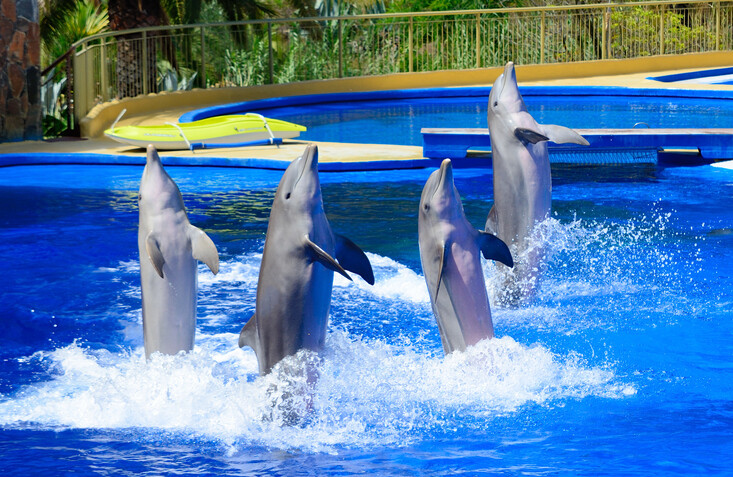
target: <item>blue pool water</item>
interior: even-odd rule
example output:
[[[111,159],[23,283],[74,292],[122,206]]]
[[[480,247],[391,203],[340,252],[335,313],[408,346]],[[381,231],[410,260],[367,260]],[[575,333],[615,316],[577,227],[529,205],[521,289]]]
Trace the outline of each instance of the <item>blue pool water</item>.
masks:
[[[361,93],[349,93],[303,96],[244,102],[192,111],[181,118],[183,122],[223,114],[253,112],[307,126],[308,130],[300,135],[301,140],[375,144],[422,145],[421,128],[487,128],[487,100],[490,88],[476,87],[471,88],[443,88]],[[557,87],[538,86],[521,88],[528,110],[538,122],[556,124],[574,128],[630,128],[634,127],[667,128],[733,128],[733,94],[725,91],[695,91],[668,89],[644,89],[609,87]]]
[[[733,273],[733,171],[712,167],[659,169],[653,167],[563,168],[554,169],[553,217],[540,227],[549,250],[548,266],[537,301],[518,309],[493,308],[497,338],[445,359],[419,264],[416,211],[420,192],[430,170],[322,174],[325,206],[334,230],[353,239],[368,253],[375,271],[375,287],[336,277],[329,331],[311,416],[302,426],[288,427],[261,417],[269,411],[268,389],[278,377],[259,378],[253,352],[237,348],[238,331],[253,311],[257,276],[271,201],[281,172],[214,168],[168,168],[180,187],[192,222],[207,231],[220,249],[222,270],[215,278],[201,265],[196,348],[190,355],[143,359],[137,247],[137,190],[142,168],[129,166],[40,166],[0,168],[0,257],[5,278],[0,295],[0,468],[4,475],[415,475],[730,475],[733,465],[733,287],[729,284]],[[491,170],[461,169],[454,172],[469,220],[482,225],[491,206]],[[493,298],[499,291],[492,264],[485,264],[486,283]]]
[[[699,70],[690,72],[665,75],[653,77],[649,77],[648,79],[669,83],[694,84],[710,84],[729,85],[733,84],[733,68],[729,67],[721,68],[703,70]]]

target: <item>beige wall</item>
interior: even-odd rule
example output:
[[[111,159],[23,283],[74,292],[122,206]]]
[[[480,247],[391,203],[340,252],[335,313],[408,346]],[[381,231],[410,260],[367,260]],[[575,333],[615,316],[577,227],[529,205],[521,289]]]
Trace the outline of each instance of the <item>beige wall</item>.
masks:
[[[174,120],[184,112],[209,106],[266,98],[325,93],[375,91],[381,90],[480,85],[491,85],[504,68],[494,68],[423,73],[405,73],[374,77],[365,77],[315,81],[278,85],[215,89],[153,94],[109,102],[98,105],[81,121],[81,134],[85,137],[98,137],[111,125],[123,109],[127,110],[120,124],[138,124]],[[567,64],[550,64],[521,66],[517,67],[517,77],[521,83],[598,77],[688,69],[733,66],[733,52],[714,52],[682,55],[674,55],[623,60],[605,60]],[[664,87],[663,83],[654,82],[654,87]]]

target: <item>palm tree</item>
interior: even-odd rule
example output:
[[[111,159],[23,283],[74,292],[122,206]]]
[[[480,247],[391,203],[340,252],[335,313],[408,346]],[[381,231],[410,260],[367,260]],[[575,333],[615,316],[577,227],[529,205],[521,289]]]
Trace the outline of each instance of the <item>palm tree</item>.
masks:
[[[201,0],[108,0],[109,22],[111,29],[116,31],[144,27],[158,26],[172,23],[177,24],[195,23],[199,17],[201,9]],[[142,94],[145,90],[155,92],[155,74],[147,74],[147,88],[142,87],[144,70],[140,34],[133,34],[119,39],[117,49],[117,91],[120,98]],[[256,0],[216,0],[221,6],[228,20],[233,21],[256,18],[276,14],[273,10]],[[149,73],[156,71],[156,59],[158,39],[155,34],[148,34],[148,39],[146,43],[147,69]],[[173,50],[164,46],[164,51],[169,63],[175,67],[175,56]],[[239,41],[245,41],[242,35],[234,36]]]
[[[42,43],[42,63],[48,65],[54,60],[65,54],[73,43],[84,38],[108,30],[108,17],[105,5],[93,0],[47,0],[39,2],[40,18],[40,28]]]
[[[143,45],[141,40],[142,34],[130,34],[118,38],[116,72],[118,97],[122,98],[155,91],[155,77],[152,73],[156,71],[156,41],[154,33]],[[110,28],[115,31],[127,30],[142,27],[150,27],[163,25],[168,23],[166,15],[159,0],[108,0],[108,7]],[[147,68],[148,75],[144,75]]]

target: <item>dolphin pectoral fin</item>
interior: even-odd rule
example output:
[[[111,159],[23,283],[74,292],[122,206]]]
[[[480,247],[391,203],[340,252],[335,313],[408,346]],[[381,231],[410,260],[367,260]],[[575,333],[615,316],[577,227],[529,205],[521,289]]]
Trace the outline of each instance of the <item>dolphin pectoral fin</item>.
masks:
[[[195,259],[205,263],[212,272],[216,275],[219,270],[219,257],[217,249],[210,237],[202,230],[192,225],[190,225],[189,233],[192,249],[192,254]]]
[[[528,143],[536,144],[536,143],[549,140],[549,138],[540,132],[532,129],[526,128],[515,128],[514,135],[521,141]]]
[[[544,133],[549,139],[551,141],[557,144],[571,143],[589,146],[589,142],[582,136],[575,131],[569,128],[563,126],[550,124],[543,124],[541,127]]]
[[[309,236],[306,233],[305,238],[305,245],[312,255],[313,260],[318,262],[329,269],[339,273],[352,282],[352,279],[343,267],[332,257],[316,244],[310,240]]]
[[[487,220],[485,226],[485,231],[492,234],[497,234],[497,224],[498,222],[496,205],[493,205],[487,217]]]
[[[152,231],[146,236],[146,251],[151,262],[155,270],[160,277],[164,278],[163,270],[163,266],[165,262],[163,255],[159,247],[158,241],[155,238]]]
[[[257,330],[256,317],[256,313],[253,314],[248,321],[243,327],[240,333],[238,344],[240,348],[247,346],[251,347],[257,355],[259,348],[259,342]]]
[[[446,257],[449,246],[448,242],[445,242],[441,248],[440,252],[439,263],[435,293],[433,298],[433,302],[436,303],[438,299],[440,288],[442,281],[443,274]]]
[[[335,242],[335,252],[336,258],[345,270],[351,271],[361,276],[365,281],[371,285],[375,283],[372,267],[367,257],[360,247],[347,238],[338,234],[334,234]]]
[[[485,259],[498,261],[512,268],[514,264],[511,253],[507,245],[502,240],[490,233],[479,231],[478,245]]]

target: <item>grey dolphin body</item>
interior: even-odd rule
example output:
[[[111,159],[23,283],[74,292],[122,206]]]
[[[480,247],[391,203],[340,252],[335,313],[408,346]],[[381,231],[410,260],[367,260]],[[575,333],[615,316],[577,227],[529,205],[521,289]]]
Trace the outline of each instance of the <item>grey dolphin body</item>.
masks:
[[[216,275],[219,267],[218,252],[212,240],[201,230],[189,223],[180,191],[175,183],[166,172],[154,147],[148,146],[147,159],[139,190],[139,220],[138,243],[140,259],[144,341],[146,358],[155,352],[170,354],[193,350],[196,319],[197,289],[197,260],[202,260]]]
[[[464,350],[469,346],[494,335],[493,325],[480,256],[481,252],[486,259],[498,260],[510,267],[514,264],[507,245],[491,234],[476,230],[466,219],[459,194],[454,185],[451,160],[445,159],[438,170],[432,173],[425,185],[421,197],[418,221],[419,244],[422,267],[430,295],[432,306],[438,325],[445,354],[458,350]]]
[[[283,175],[278,187],[271,211],[258,281],[255,312],[240,333],[239,346],[249,346],[255,350],[261,375],[267,374],[278,362],[302,349],[320,351],[324,344],[331,298],[334,270],[351,279],[346,270],[350,270],[360,275],[370,284],[374,283],[371,265],[362,250],[351,241],[332,232],[324,210],[318,174],[318,151],[316,145],[309,145],[303,154],[292,162]]]
[[[493,164],[494,203],[484,228],[498,237],[513,248],[517,262],[513,275],[514,285],[530,283],[530,290],[515,290],[511,293],[516,301],[523,295],[531,293],[542,252],[539,248],[523,257],[528,245],[528,239],[535,225],[549,217],[551,210],[551,171],[546,142],[589,144],[584,138],[571,129],[562,126],[538,124],[528,112],[518,87],[513,63],[509,62],[491,89],[488,108],[488,126],[491,137]]]

